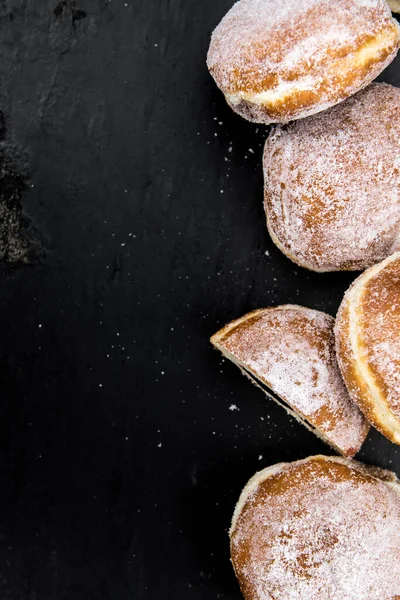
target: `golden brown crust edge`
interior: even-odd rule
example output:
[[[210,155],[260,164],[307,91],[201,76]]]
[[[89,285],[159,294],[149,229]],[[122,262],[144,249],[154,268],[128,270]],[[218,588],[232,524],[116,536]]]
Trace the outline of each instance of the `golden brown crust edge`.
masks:
[[[350,396],[360,409],[371,424],[384,435],[384,429],[381,425],[377,415],[373,408],[373,398],[367,385],[361,375],[359,371],[355,360],[350,337],[350,305],[352,287],[346,294],[337,314],[335,328],[336,353],[339,367]]]
[[[210,341],[212,345],[218,349],[220,349],[218,345],[230,331],[251,318],[263,313],[267,310],[271,309],[257,309],[250,312],[239,318],[229,322],[219,330],[215,334],[211,336]]]
[[[229,322],[219,330],[210,338],[210,342],[218,349],[218,345],[230,331],[236,328],[248,320],[256,316],[270,312],[283,311],[287,309],[297,310],[300,312],[308,311],[312,313],[322,312],[295,304],[284,304],[281,305],[258,309],[251,311],[240,317]]]
[[[360,371],[353,346],[353,337],[358,333],[351,328],[356,327],[357,323],[352,323],[352,309],[357,310],[359,302],[357,302],[358,294],[361,303],[362,295],[359,291],[370,278],[374,276],[390,262],[398,259],[400,253],[395,253],[367,270],[355,280],[346,293],[340,306],[337,314],[334,331],[337,360],[342,376],[350,396],[369,422],[383,435],[394,443],[400,444],[400,423],[393,416],[379,387],[376,383],[374,376],[366,366],[367,373],[370,378],[377,397],[375,397],[366,380]],[[386,421],[380,416],[379,403],[383,406],[389,417]],[[397,421],[397,430],[388,426],[388,419],[393,425],[393,420]]]

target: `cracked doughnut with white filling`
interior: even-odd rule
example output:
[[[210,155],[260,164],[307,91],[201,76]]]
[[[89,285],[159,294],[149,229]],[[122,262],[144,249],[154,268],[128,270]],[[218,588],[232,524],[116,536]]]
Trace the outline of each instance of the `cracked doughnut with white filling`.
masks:
[[[259,123],[284,123],[322,111],[342,101],[372,82],[396,56],[400,42],[400,29],[385,0],[292,0],[241,0],[232,7],[213,32],[207,58],[207,64],[210,72],[232,109],[248,120]]]

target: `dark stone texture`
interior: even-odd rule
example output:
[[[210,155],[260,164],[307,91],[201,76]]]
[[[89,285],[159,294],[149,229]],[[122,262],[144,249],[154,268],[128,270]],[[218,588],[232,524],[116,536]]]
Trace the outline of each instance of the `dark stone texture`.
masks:
[[[227,529],[240,489],[255,471],[275,462],[328,451],[322,443],[267,400],[209,346],[208,337],[226,321],[258,307],[292,301],[334,313],[354,274],[316,275],[295,267],[276,249],[267,235],[262,206],[261,152],[266,132],[232,114],[206,71],[205,57],[211,30],[231,5],[231,1],[157,0],[0,0],[0,92],[1,182],[0,212],[9,207],[7,233],[2,216],[0,250],[3,258],[19,262],[2,266],[0,373],[3,390],[0,405],[0,598],[7,600],[178,600],[241,599],[229,561]],[[367,461],[400,471],[398,449],[374,432],[361,455]],[[382,77],[400,85],[398,61]],[[240,411],[228,410],[235,403]]]
[[[21,232],[22,226],[22,215],[21,196],[25,186],[22,176],[14,171],[5,158],[0,154],[0,260],[11,263],[19,262],[23,263],[27,262],[28,249],[28,245]]]

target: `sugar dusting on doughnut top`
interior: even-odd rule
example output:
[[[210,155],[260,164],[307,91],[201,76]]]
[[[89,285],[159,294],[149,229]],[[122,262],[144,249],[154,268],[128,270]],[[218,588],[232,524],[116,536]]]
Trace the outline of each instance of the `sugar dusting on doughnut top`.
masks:
[[[382,29],[382,18],[390,16],[389,10],[384,0],[299,0],[295,2],[287,0],[240,0],[232,8],[214,31],[208,57],[209,68],[220,68],[221,84],[232,92],[244,88],[247,92],[268,76],[278,79],[277,74],[281,73],[280,79],[289,81],[299,67],[317,63],[319,58],[329,50],[336,50],[347,46],[350,39],[354,43],[360,35],[373,36]],[[378,6],[382,17],[376,21],[370,14],[376,14]],[[310,77],[314,79],[315,73],[310,71]],[[263,91],[256,87],[255,91]],[[249,75],[248,82],[245,75]]]
[[[361,358],[367,365],[393,414],[400,420],[400,279],[400,253],[397,253],[387,264],[377,271],[376,275],[367,280],[357,312],[358,317],[359,347]]]
[[[216,82],[233,105],[246,101],[255,107],[259,104],[272,111],[270,122],[274,120],[274,110],[282,110],[282,123],[287,121],[292,112],[301,111],[309,114],[336,103],[370,83],[387,64],[382,64],[392,51],[396,51],[399,43],[399,29],[385,0],[279,0],[242,0],[234,5],[213,33],[207,59],[208,66]],[[249,120],[259,120],[256,115],[247,114]],[[379,64],[378,71],[373,70]]]
[[[314,457],[307,461],[285,465],[277,473],[258,483],[248,497],[238,516],[231,537],[231,556],[246,600],[267,600],[281,598],[288,600],[382,600],[393,600],[400,597],[400,491],[350,465],[321,457]]]
[[[240,321],[237,327],[232,327],[219,343],[231,354],[260,379],[278,396],[315,426],[338,448],[346,455],[354,455],[362,445],[369,428],[364,418],[356,406],[350,399],[339,372],[334,351],[333,318],[324,313],[296,306],[285,306],[258,312]]]
[[[285,127],[277,126],[266,141],[264,157],[265,201],[269,229],[283,251],[301,265],[317,271],[329,271],[345,269],[363,269],[380,261],[400,247],[400,89],[384,84],[373,84],[353,97],[323,113]]]

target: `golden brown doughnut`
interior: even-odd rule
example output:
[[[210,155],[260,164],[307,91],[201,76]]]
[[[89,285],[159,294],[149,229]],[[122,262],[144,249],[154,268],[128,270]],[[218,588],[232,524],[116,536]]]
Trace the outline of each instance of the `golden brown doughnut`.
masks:
[[[295,263],[314,271],[359,270],[375,264],[400,248],[400,89],[386,84],[373,84],[351,98],[323,113],[289,125],[274,127],[266,142],[264,154],[265,208],[269,232],[276,245]]]
[[[338,313],[335,328],[336,346],[339,365],[346,385],[352,398],[370,422],[383,434],[393,442],[400,444],[400,253],[396,253],[381,263],[369,269],[356,280],[346,293]]]
[[[254,383],[304,425],[344,456],[352,456],[358,452],[369,430],[369,426],[347,393],[336,362],[333,331],[334,319],[325,313],[298,306],[287,305],[252,312],[224,327],[211,338],[212,344],[241,369]]]
[[[232,562],[245,600],[394,600],[400,598],[400,485],[394,473],[369,468],[356,462],[334,457],[314,456],[298,462],[278,464],[256,474],[244,488],[234,513],[230,534]]]
[[[396,55],[400,41],[400,30],[385,0],[247,0],[240,0],[230,10],[212,34],[207,60],[210,72],[232,109],[250,121],[269,124],[274,122],[283,123],[319,112],[342,101],[372,82]]]

